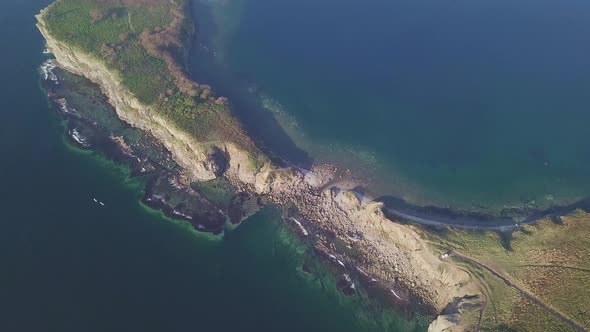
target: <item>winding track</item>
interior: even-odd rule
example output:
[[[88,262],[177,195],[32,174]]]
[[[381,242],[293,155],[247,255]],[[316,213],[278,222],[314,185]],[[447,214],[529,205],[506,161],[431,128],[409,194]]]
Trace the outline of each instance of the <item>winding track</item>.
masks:
[[[500,279],[507,285],[515,289],[525,297],[534,303],[545,311],[571,327],[574,330],[578,332],[588,332],[588,330],[565,316],[555,309],[549,306],[532,293],[500,272],[489,266],[470,257],[453,250],[451,253],[453,257],[457,257],[466,262],[477,266],[489,272],[496,277]]]

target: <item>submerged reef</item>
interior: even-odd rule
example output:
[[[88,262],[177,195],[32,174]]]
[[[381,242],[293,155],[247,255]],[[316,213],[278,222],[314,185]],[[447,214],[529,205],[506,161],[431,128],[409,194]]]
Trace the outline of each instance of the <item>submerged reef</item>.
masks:
[[[198,230],[218,234],[231,225],[238,224],[264,205],[278,206],[284,213],[284,218],[304,241],[339,274],[338,288],[345,294],[353,294],[358,284],[394,306],[408,308],[433,317],[429,331],[476,330],[499,323],[489,316],[491,289],[482,274],[492,271],[496,277],[505,275],[462,251],[474,244],[465,239],[478,239],[479,234],[466,231],[457,240],[451,237],[457,233],[441,225],[446,232],[431,232],[415,225],[399,223],[396,215],[384,210],[384,203],[370,198],[342,179],[336,166],[317,165],[304,169],[285,162],[272,160],[259,149],[232,114],[231,100],[216,96],[211,86],[193,81],[187,74],[183,65],[195,30],[185,1],[143,0],[117,2],[92,0],[59,0],[38,15],[38,27],[55,59],[42,66],[48,93],[62,116],[68,117],[68,131],[73,143],[84,149],[95,149],[130,165],[133,176],[143,176],[149,179],[143,203],[162,210],[171,217],[189,222]],[[545,310],[563,323],[565,315]],[[509,246],[500,246],[491,250],[508,250]],[[510,324],[509,320],[502,317],[500,324]],[[579,328],[578,323],[571,321],[570,327]]]

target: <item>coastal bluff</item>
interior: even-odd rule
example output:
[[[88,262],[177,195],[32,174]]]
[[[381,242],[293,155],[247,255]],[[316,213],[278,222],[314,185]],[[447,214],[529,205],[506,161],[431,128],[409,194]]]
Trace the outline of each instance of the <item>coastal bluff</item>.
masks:
[[[318,230],[316,249],[333,258],[348,271],[367,277],[367,282],[376,285],[392,298],[392,302],[402,301],[395,291],[402,289],[408,294],[408,299],[424,313],[441,316],[430,326],[429,331],[439,331],[462,330],[472,322],[463,320],[463,309],[477,307],[473,302],[482,295],[477,281],[455,264],[441,259],[423,237],[423,230],[387,219],[382,212],[382,204],[365,198],[355,192],[336,185],[330,185],[337,177],[333,167],[317,166],[310,170],[304,170],[293,167],[279,167],[266,158],[260,156],[261,152],[254,148],[244,149],[252,144],[238,144],[229,140],[203,140],[182,129],[155,109],[155,105],[143,102],[123,84],[123,74],[110,66],[100,57],[56,36],[46,23],[47,8],[37,16],[37,27],[44,37],[48,48],[54,55],[59,66],[68,71],[85,77],[100,86],[121,119],[132,126],[150,133],[170,151],[176,163],[185,170],[185,175],[189,181],[206,181],[225,176],[236,188],[266,198],[277,205],[294,207],[301,218]],[[344,244],[348,251],[340,250],[336,242]]]

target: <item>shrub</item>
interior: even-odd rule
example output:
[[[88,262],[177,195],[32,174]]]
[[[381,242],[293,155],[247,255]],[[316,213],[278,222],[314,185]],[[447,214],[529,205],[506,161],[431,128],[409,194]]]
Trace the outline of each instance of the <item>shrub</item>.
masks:
[[[107,15],[107,11],[101,8],[95,8],[90,11],[90,14],[92,23],[97,23],[103,20]]]

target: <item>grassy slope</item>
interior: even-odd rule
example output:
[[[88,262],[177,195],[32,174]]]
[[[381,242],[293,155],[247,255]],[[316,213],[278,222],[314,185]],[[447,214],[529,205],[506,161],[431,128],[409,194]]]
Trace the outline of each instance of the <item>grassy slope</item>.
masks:
[[[125,86],[141,101],[167,117],[178,126],[203,141],[231,141],[251,151],[257,151],[231,115],[227,105],[219,105],[209,98],[193,98],[179,91],[164,61],[149,54],[140,43],[139,35],[143,30],[153,31],[167,26],[174,19],[170,12],[171,7],[184,8],[184,0],[135,0],[145,2],[140,5],[131,5],[115,0],[58,0],[47,13],[46,20],[47,26],[55,37],[65,42],[70,43],[104,60],[111,68],[120,72]],[[580,213],[564,218],[564,225],[555,225],[546,221],[537,226],[526,226],[525,231],[529,234],[518,232],[512,241],[512,252],[502,248],[500,237],[492,233],[476,233],[451,230],[448,236],[432,239],[436,243],[442,243],[441,248],[454,247],[469,256],[491,265],[505,272],[550,305],[590,329],[590,311],[583,308],[590,308],[590,216]],[[559,331],[565,329],[564,325],[524,298],[517,292],[486,272],[472,266],[466,266],[486,287],[489,298],[483,318],[483,330],[500,330]],[[105,15],[99,20],[93,20],[91,13],[100,9]],[[116,54],[112,59],[104,53],[105,45]]]
[[[433,242],[442,244],[441,248],[455,248],[460,252],[500,271],[536,296],[545,303],[586,328],[590,330],[590,214],[579,211],[562,218],[562,225],[546,220],[536,225],[527,226],[521,231],[514,233],[510,244],[511,250],[506,250],[502,245],[502,239],[495,233],[479,233],[456,230],[451,230],[446,236],[433,238]],[[569,331],[567,327],[488,272],[472,265],[460,263],[481,280],[489,299],[483,318],[482,330],[531,331]]]
[[[232,142],[252,153],[256,164],[264,158],[245,134],[239,124],[233,117],[226,103],[217,102],[211,95],[205,96],[199,93],[209,88],[201,84],[198,97],[191,96],[181,91],[165,61],[150,54],[142,44],[140,37],[142,32],[154,33],[164,29],[173,23],[175,10],[185,13],[184,26],[180,38],[185,45],[171,47],[167,50],[176,56],[177,63],[182,63],[183,49],[190,37],[191,22],[187,7],[186,0],[57,0],[50,8],[45,17],[46,24],[51,33],[59,40],[76,46],[100,58],[110,67],[120,73],[125,86],[144,104],[150,105],[180,128],[188,132],[200,141],[215,142]]]

